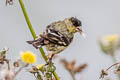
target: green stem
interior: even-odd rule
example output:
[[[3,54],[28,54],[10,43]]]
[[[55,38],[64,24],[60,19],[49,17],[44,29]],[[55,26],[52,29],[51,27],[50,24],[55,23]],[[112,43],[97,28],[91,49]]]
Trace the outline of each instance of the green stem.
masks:
[[[22,0],[19,0],[20,5],[22,9],[24,16],[28,25],[30,31],[34,39],[37,38],[36,34],[33,28],[28,16],[23,2]],[[40,51],[42,56],[45,61],[46,63],[48,59],[47,60],[47,56],[46,56],[44,51],[42,47],[38,50]],[[56,80],[60,80],[60,79],[56,72],[53,73],[53,74],[56,79]]]
[[[25,7],[22,0],[19,0],[20,5],[22,9],[24,16],[28,25],[30,31],[34,39],[37,37],[34,30],[33,31],[32,25],[27,14]]]
[[[116,63],[117,61],[115,57],[115,55],[113,55],[112,58],[113,63]],[[120,80],[120,75],[118,73],[118,76],[119,80]]]

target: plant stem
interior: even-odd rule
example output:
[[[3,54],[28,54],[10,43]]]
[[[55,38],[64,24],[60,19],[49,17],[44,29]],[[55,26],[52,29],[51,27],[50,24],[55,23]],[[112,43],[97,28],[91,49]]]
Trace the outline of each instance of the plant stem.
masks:
[[[32,25],[27,14],[25,7],[22,0],[19,0],[20,5],[22,9],[24,16],[28,25],[30,31],[34,39],[37,38],[37,37],[34,30],[33,31]]]
[[[72,80],[77,80],[75,78],[75,74],[71,71],[69,71],[70,74],[72,78]]]
[[[120,65],[120,62],[113,64],[104,71],[107,71],[111,69],[111,68],[118,65],[119,63]]]
[[[23,66],[19,68],[17,72],[15,72],[15,76],[25,67],[29,65],[30,64],[24,64]]]
[[[30,31],[34,39],[37,38],[36,34],[33,28],[28,16],[23,2],[22,0],[19,0],[20,5],[22,9],[24,16],[28,25]],[[46,56],[44,51],[42,47],[38,50],[40,51],[42,56],[45,61],[46,63],[48,59],[47,60],[47,56]],[[53,74],[56,79],[56,80],[60,80],[60,79],[56,72],[53,73]]]
[[[116,63],[117,61],[115,57],[115,55],[113,55],[112,58],[113,63]],[[120,80],[120,75],[118,73],[118,76],[119,80]]]

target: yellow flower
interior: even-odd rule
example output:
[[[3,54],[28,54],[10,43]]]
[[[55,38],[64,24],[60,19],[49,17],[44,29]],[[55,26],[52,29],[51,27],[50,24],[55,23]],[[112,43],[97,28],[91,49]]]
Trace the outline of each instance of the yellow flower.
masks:
[[[25,51],[27,52],[22,52],[21,54],[21,58],[23,62],[25,62],[29,64],[32,64],[36,62],[36,55],[33,53],[29,51]]]
[[[114,35],[106,35],[104,38],[104,42],[107,43],[112,43],[118,40],[120,36],[120,35],[116,34],[112,34]]]
[[[39,64],[41,65],[37,65],[36,68],[39,70],[43,68],[44,64]]]

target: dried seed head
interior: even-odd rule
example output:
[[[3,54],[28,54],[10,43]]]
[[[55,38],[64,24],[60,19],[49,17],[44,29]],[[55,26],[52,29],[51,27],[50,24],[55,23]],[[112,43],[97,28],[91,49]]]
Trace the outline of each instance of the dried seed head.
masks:
[[[120,72],[120,64],[115,71],[115,74],[118,74],[119,76]]]
[[[87,67],[87,64],[84,64],[80,65],[77,67],[73,69],[75,70],[72,70],[76,73],[81,72]]]
[[[64,64],[65,66],[69,64],[68,63],[65,59],[61,59],[60,62]]]
[[[69,71],[71,71],[75,73],[82,72],[87,66],[87,64],[83,64],[76,67],[75,66],[76,62],[77,61],[73,60],[69,62],[67,60],[63,59],[61,59],[61,61],[64,65],[65,68]]]
[[[34,74],[38,73],[38,69],[34,66],[32,66],[32,69],[28,69],[28,72],[32,73],[33,74]]]
[[[103,69],[102,68],[100,78],[105,78],[103,77],[108,75],[107,71],[106,71]]]
[[[34,66],[32,66],[32,70],[37,72],[39,70]]]
[[[16,61],[13,63],[14,67],[19,67],[19,63],[20,62]]]
[[[6,0],[6,5],[9,4],[9,5],[13,5],[13,0]]]

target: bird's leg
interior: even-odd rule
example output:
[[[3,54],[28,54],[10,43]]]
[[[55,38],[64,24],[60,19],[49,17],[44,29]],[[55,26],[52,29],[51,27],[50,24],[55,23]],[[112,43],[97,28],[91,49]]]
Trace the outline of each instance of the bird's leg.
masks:
[[[55,54],[52,54],[49,59],[49,61],[53,61],[52,60]]]
[[[56,54],[49,54],[48,56],[48,60],[46,64],[47,65],[50,63],[52,63],[52,60],[55,55]]]

